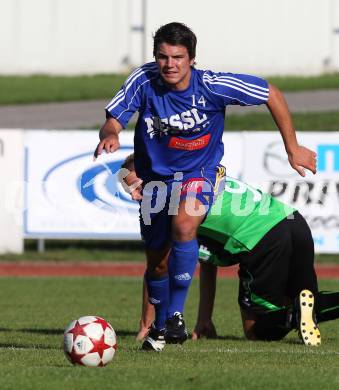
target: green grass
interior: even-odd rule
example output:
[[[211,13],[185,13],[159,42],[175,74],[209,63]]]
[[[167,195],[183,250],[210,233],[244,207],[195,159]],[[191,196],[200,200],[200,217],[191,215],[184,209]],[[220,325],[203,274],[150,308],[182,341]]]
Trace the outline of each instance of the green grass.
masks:
[[[46,250],[42,253],[37,252],[37,243],[33,240],[26,241],[24,253],[19,255],[10,253],[0,255],[0,261],[70,261],[74,262],[83,261],[111,261],[115,262],[128,261],[144,261],[145,257],[141,242],[131,242],[123,243],[100,241],[58,241],[46,240]]]
[[[321,324],[323,345],[318,348],[308,348],[301,345],[296,333],[291,333],[285,340],[270,343],[245,341],[242,334],[239,311],[236,303],[237,291],[237,281],[219,280],[214,319],[219,336],[217,340],[188,341],[182,346],[170,345],[160,354],[141,352],[135,339],[140,309],[141,280],[136,279],[100,278],[1,278],[0,288],[1,300],[0,343],[0,386],[2,390],[22,389],[43,390],[47,389],[64,390],[82,389],[179,389],[289,389],[293,388],[322,389],[333,389],[338,387],[339,381],[338,363],[339,339],[339,321]],[[110,321],[118,334],[118,350],[112,363],[105,368],[92,369],[71,366],[65,358],[61,349],[63,328],[73,319],[88,314],[100,315]],[[187,326],[191,330],[195,323],[198,291],[198,284],[193,282],[186,307]],[[321,281],[321,289],[339,290],[339,281]]]
[[[106,75],[84,76],[72,76],[74,77],[37,75],[35,76],[0,76],[0,105],[9,104],[20,104],[39,103],[58,102],[99,99],[110,99],[118,90],[126,78],[124,75]]]
[[[61,249],[47,250],[41,253],[31,250],[26,251],[20,255],[8,253],[9,254],[0,255],[0,261],[51,261],[55,262],[68,261],[74,262],[85,261],[111,261],[115,262],[132,261],[144,261],[145,257],[144,252],[140,250],[130,251],[118,250],[114,249],[110,250],[106,250],[96,249],[90,250],[79,248],[69,248],[67,249]]]
[[[25,250],[23,254],[15,254],[9,253],[0,255],[0,261],[69,261],[73,262],[92,261],[111,261],[115,262],[126,261],[145,261],[145,256],[141,242],[134,241],[130,242],[120,242],[100,241],[94,240],[88,241],[46,240],[46,250],[42,253],[37,252],[37,244],[35,240],[25,240]],[[339,254],[324,254],[320,255],[316,255],[315,263],[328,263],[339,264]]]
[[[283,76],[278,76],[274,77],[268,76],[267,79],[269,82],[277,86],[282,90],[287,91],[315,90],[320,89],[332,89],[339,88],[339,73],[331,73],[318,76],[305,77],[297,76],[291,76],[287,77]]]
[[[315,256],[315,263],[318,264],[339,264],[339,254],[319,254]]]
[[[293,113],[292,115],[295,128],[299,131],[339,131],[339,111],[335,111],[331,112],[311,113]],[[256,130],[260,131],[271,130],[278,130],[270,114],[268,113],[249,113],[251,114],[239,115],[234,115],[234,114],[226,116],[226,121],[225,126],[226,130],[235,130],[239,131],[246,130]]]
[[[107,75],[81,76],[50,76],[44,75],[22,76],[0,76],[0,105],[9,104],[24,104],[35,103],[58,102],[81,100],[104,99],[110,99],[118,90],[126,78],[126,75],[109,74]],[[284,91],[291,91],[339,88],[339,73],[330,74],[312,77],[268,77],[268,80]]]

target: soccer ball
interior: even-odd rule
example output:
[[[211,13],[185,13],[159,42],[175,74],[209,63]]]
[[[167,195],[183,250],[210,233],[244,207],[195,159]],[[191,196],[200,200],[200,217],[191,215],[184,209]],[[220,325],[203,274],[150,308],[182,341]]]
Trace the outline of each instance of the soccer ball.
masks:
[[[115,331],[109,323],[102,318],[95,316],[85,316],[71,322],[65,330],[64,335],[64,351],[66,356],[72,363],[91,367],[104,366],[108,364],[113,358],[117,347]]]

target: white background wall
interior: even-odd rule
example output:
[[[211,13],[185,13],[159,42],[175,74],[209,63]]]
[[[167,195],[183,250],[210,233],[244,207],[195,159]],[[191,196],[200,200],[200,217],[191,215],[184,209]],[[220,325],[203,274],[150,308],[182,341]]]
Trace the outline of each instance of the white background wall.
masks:
[[[152,34],[162,24],[172,21],[181,21],[192,27],[198,37],[197,63],[199,67],[218,70],[247,72],[261,74],[315,74],[339,69],[339,0],[237,0],[211,0],[204,2],[193,0],[143,0],[147,4],[146,21],[146,60],[152,60]],[[142,24],[141,0],[0,0],[0,74],[21,74],[40,73],[63,74],[87,74],[125,71],[128,62],[133,65],[139,65],[143,62],[142,47],[142,32],[137,30]]]

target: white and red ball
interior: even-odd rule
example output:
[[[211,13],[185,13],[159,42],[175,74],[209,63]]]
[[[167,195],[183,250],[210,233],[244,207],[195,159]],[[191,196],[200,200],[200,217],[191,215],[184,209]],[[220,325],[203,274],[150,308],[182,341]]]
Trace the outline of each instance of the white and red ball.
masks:
[[[64,335],[64,351],[66,356],[72,363],[91,367],[104,366],[108,364],[113,358],[117,348],[116,335],[114,330],[110,324],[105,320],[96,316],[85,316],[71,322],[65,330]]]

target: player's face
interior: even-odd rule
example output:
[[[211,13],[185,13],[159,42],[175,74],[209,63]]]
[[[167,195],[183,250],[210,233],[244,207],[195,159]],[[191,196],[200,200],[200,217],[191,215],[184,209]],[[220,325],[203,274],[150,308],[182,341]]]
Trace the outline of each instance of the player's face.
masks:
[[[194,59],[190,59],[187,48],[181,45],[172,45],[165,43],[159,44],[158,50],[156,56],[156,61],[158,65],[161,77],[168,86],[170,88],[174,90],[182,90],[186,89],[189,85],[191,73],[191,67],[194,63]]]

